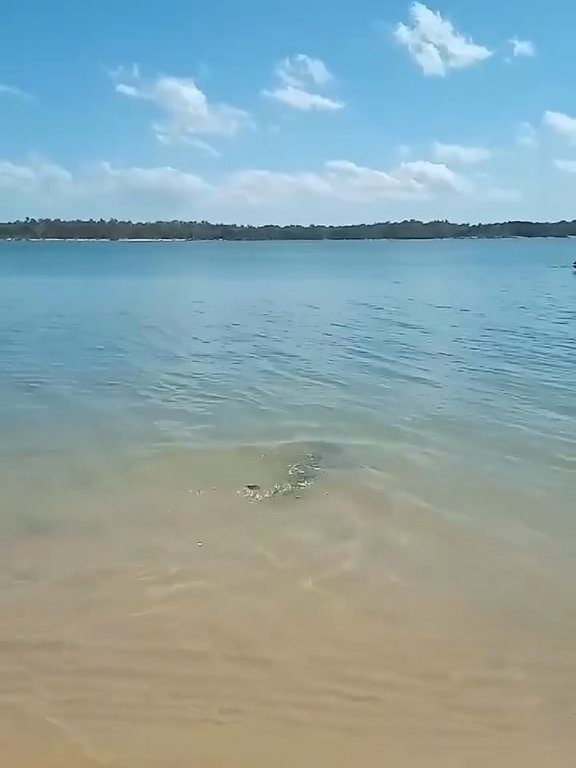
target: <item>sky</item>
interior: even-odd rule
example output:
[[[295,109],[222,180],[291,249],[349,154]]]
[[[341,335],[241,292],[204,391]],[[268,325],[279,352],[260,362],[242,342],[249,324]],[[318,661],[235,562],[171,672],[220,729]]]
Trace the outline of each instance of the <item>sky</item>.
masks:
[[[569,0],[527,3],[523,0],[434,0],[410,3],[405,0],[294,0],[284,3],[261,0],[217,0],[207,3],[184,0],[84,0],[4,0],[0,28],[0,221],[27,217],[177,219],[246,223],[354,223],[418,218],[463,221],[576,219],[576,91],[574,84],[576,4]]]

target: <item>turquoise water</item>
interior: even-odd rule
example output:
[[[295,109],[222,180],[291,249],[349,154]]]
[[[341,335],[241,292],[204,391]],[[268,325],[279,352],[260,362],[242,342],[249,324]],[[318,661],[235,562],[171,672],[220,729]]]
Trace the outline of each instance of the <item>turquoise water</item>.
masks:
[[[86,479],[142,458],[179,450],[260,446],[325,444],[338,450],[340,464],[361,470],[369,481],[422,500],[439,512],[467,517],[474,524],[508,528],[517,524],[570,548],[576,543],[576,523],[571,509],[576,485],[576,369],[574,339],[576,323],[576,280],[569,267],[575,254],[572,241],[513,241],[482,242],[200,243],[4,243],[0,245],[0,457],[14,493],[29,486],[29,473],[71,465]]]

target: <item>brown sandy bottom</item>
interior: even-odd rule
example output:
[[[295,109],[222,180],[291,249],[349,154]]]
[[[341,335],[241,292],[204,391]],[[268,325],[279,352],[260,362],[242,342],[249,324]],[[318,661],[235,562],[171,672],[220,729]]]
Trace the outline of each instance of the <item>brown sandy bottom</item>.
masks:
[[[185,768],[332,768],[396,766],[416,768],[575,766],[576,750],[576,620],[574,616],[574,568],[544,544],[501,542],[416,504],[356,484],[342,474],[327,475],[300,495],[252,503],[233,492],[241,473],[217,485],[218,465],[204,488],[189,483],[178,461],[160,468],[143,465],[124,485],[42,499],[42,487],[29,493],[29,509],[43,505],[43,522],[3,538],[0,549],[0,765],[7,768]]]

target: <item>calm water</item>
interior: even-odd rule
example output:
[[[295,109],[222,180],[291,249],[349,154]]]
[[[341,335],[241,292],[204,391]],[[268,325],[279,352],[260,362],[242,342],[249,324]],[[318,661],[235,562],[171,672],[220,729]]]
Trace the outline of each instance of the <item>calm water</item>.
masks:
[[[224,243],[0,243],[0,609],[2,613],[0,699],[11,765],[184,766],[221,766],[302,766],[291,745],[295,736],[317,765],[343,766],[359,756],[365,765],[381,765],[382,755],[411,766],[504,765],[504,755],[524,765],[572,765],[576,683],[575,622],[570,612],[576,593],[576,279],[570,268],[576,246],[570,241],[500,241],[496,242]],[[245,484],[258,484],[260,494],[294,480],[293,463],[304,465],[311,485],[260,502],[244,498]],[[227,727],[229,755],[219,735]]]

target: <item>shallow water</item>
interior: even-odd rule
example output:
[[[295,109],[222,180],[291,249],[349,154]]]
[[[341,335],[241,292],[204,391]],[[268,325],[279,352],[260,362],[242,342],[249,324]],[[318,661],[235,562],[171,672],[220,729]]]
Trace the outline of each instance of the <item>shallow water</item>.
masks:
[[[388,760],[398,766],[573,766],[576,713],[576,515],[576,365],[575,361],[576,285],[572,241],[513,241],[486,242],[234,243],[0,243],[0,735],[3,766],[277,766],[379,766]],[[296,462],[304,463],[306,483],[294,483]]]

